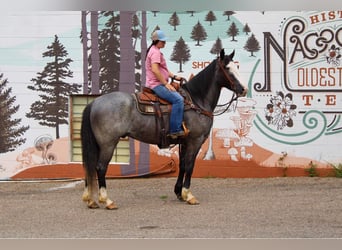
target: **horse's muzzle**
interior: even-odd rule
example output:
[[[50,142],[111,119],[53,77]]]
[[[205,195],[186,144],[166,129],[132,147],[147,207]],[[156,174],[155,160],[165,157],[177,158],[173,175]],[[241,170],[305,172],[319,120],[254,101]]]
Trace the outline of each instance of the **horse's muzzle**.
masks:
[[[245,97],[246,96],[248,92],[248,88],[245,87],[245,89],[244,87],[242,91],[239,95],[238,93],[238,97]]]

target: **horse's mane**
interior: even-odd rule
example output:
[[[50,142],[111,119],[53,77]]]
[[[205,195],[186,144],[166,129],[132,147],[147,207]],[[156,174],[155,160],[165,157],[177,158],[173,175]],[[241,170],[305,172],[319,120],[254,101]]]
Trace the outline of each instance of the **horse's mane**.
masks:
[[[210,64],[197,74],[184,85],[184,88],[188,90],[191,94],[192,99],[200,101],[208,92],[209,87],[212,83],[213,77],[215,74],[216,64],[217,58],[210,63]]]

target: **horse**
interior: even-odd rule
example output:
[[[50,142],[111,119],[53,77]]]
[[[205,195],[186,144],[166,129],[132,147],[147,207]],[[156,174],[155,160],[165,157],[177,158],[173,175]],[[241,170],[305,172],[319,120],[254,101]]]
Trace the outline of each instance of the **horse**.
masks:
[[[150,144],[158,144],[161,138],[154,132],[158,129],[155,116],[141,114],[138,110],[134,94],[118,91],[105,94],[94,99],[91,103],[87,104],[83,112],[81,127],[81,133],[83,164],[85,175],[85,187],[82,197],[89,208],[99,208],[99,204],[95,200],[95,190],[98,190],[98,202],[105,204],[106,209],[117,209],[118,207],[108,196],[106,188],[106,174],[108,165],[120,138],[129,137]],[[191,205],[197,205],[200,201],[190,192],[191,179],[197,155],[202,145],[208,137],[213,123],[213,112],[218,103],[222,87],[232,91],[236,99],[247,94],[248,89],[242,82],[233,59],[235,50],[230,55],[226,55],[223,48],[218,56],[210,64],[188,81],[180,86],[180,90],[188,93],[192,100],[191,109],[185,110],[183,119],[190,133],[185,137],[174,139],[174,143],[179,145],[179,172],[174,188],[174,192],[179,200],[184,201]],[[167,130],[169,125],[165,124]]]

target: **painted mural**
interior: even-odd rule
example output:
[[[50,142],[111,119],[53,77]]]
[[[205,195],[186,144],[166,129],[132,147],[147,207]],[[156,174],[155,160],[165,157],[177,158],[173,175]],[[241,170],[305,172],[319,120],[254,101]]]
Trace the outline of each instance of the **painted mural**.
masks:
[[[81,164],[74,159],[70,97],[80,95],[96,95],[116,90],[131,92],[139,91],[144,85],[144,55],[150,43],[150,35],[156,29],[163,29],[169,38],[163,51],[171,71],[187,79],[204,68],[216,57],[222,47],[228,53],[235,50],[235,61],[249,89],[247,97],[241,98],[227,110],[225,105],[233,93],[223,89],[215,116],[212,131],[197,157],[194,176],[230,176],[244,168],[256,174],[266,168],[287,169],[293,167],[306,168],[311,167],[328,168],[342,162],[340,150],[342,135],[342,55],[342,11],[307,11],[303,12],[257,11],[206,11],[164,12],[154,11],[121,12],[117,11],[96,12],[78,11],[55,11],[6,12],[0,19],[0,179],[19,178],[31,170],[30,178],[55,178],[82,177]],[[132,140],[128,143],[130,153],[126,162],[113,163],[109,171],[111,176],[140,176],[152,174],[171,174],[175,172],[178,158],[177,146],[169,149],[160,149],[155,145],[148,145]]]

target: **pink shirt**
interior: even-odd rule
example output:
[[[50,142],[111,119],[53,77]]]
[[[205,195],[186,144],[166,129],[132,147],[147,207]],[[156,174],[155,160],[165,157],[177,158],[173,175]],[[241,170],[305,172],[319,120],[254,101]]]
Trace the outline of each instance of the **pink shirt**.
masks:
[[[152,89],[157,86],[161,84],[162,84],[156,77],[154,73],[152,71],[152,64],[154,63],[158,63],[159,65],[159,69],[162,75],[165,79],[167,81],[168,81],[169,75],[166,62],[164,57],[160,50],[160,49],[153,45],[150,49],[147,56],[146,63],[146,87],[148,87]]]

